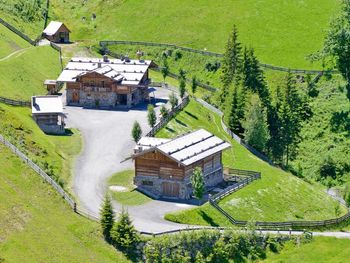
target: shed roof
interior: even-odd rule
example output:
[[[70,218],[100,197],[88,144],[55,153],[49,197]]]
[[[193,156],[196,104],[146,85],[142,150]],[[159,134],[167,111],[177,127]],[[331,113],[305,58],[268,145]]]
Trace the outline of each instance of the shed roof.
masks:
[[[117,74],[122,75],[121,84],[124,85],[138,85],[146,73],[149,67],[152,65],[152,61],[148,60],[131,60],[127,63],[125,60],[117,59],[108,59],[108,61],[105,61],[101,58],[91,58],[73,57],[68,63],[56,81],[63,82],[76,82],[76,78],[79,76],[92,71],[101,72],[105,72],[106,76],[109,76],[107,71],[111,69],[114,71],[110,71],[110,76],[113,76]]]
[[[200,160],[216,153],[224,150],[231,147],[231,145],[207,131],[202,129],[196,131],[182,135],[171,140],[153,146],[146,149],[142,152],[136,155],[142,155],[146,151],[153,150],[158,150],[170,158],[183,165],[187,166]],[[140,142],[143,140],[141,138]]]
[[[44,29],[43,33],[49,36],[55,35],[58,30],[59,30],[62,25],[65,25],[61,22],[57,21],[51,21],[48,26]],[[67,27],[68,31],[70,30]]]
[[[31,103],[32,101],[32,114],[50,113],[54,113],[63,114],[63,106],[62,101],[60,97],[56,95],[49,95],[45,96],[32,96]]]

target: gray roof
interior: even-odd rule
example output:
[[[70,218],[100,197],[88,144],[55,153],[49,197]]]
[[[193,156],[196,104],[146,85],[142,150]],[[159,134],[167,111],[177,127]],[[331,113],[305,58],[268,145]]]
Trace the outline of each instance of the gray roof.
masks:
[[[189,133],[183,135],[175,138],[169,141],[165,141],[152,147],[145,148],[144,151],[136,155],[141,155],[143,152],[151,150],[158,150],[172,159],[183,165],[187,166],[216,153],[222,151],[231,147],[231,145],[207,131],[202,129]],[[139,141],[142,142],[142,139]]]
[[[33,96],[32,99],[32,114],[51,113],[63,114],[63,106],[62,101],[60,97],[56,95],[48,95],[44,96]]]
[[[57,81],[62,82],[76,82],[76,78],[79,76],[92,71],[107,71],[106,65],[107,66],[114,71],[111,71],[111,76],[118,74],[122,76],[121,83],[123,85],[138,85],[146,73],[152,62],[153,61],[147,60],[131,60],[127,63],[125,60],[117,59],[108,59],[108,61],[105,61],[101,58],[89,58],[73,57],[68,63],[65,68],[61,73],[57,80]]]
[[[50,36],[54,35],[59,29],[63,24],[62,22],[56,21],[51,21],[48,26],[44,29],[43,33]]]

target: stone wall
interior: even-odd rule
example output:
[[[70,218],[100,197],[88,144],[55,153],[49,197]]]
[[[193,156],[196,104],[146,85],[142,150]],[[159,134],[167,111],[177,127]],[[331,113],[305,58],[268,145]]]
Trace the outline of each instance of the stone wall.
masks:
[[[67,89],[67,105],[80,106],[91,108],[116,108],[120,107],[129,108],[142,102],[143,102],[144,98],[141,89],[137,89],[131,94],[126,94],[126,104],[120,104],[118,101],[118,94],[114,92],[106,92],[86,91],[75,89]],[[79,102],[75,103],[73,99],[73,93],[78,91],[79,97]]]
[[[179,194],[178,198],[183,199],[190,199],[192,194],[191,176],[186,176],[183,181],[167,179],[163,179],[158,177],[152,176],[148,176],[138,175],[134,177],[134,183],[140,191],[146,190],[144,192],[152,197],[157,198],[163,197],[162,192],[163,191],[162,186],[162,182],[170,182],[179,184]],[[223,172],[222,167],[216,170],[215,170],[208,174],[204,174],[205,184],[206,188],[209,189],[214,187],[224,181]]]

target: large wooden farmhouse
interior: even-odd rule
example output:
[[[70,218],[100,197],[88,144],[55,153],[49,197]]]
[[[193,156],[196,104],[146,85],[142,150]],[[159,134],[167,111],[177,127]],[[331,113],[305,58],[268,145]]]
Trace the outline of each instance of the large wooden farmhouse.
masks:
[[[47,27],[44,30],[42,34],[42,36],[49,40],[49,41],[57,43],[69,43],[69,36],[70,30],[61,22],[55,21],[51,21]]]
[[[154,65],[151,61],[146,60],[114,59],[110,59],[105,55],[103,59],[95,58],[72,58],[56,81],[66,83],[67,95],[67,105],[74,105],[86,107],[105,107],[109,108],[122,107],[128,108],[149,99],[148,86],[150,84],[149,73],[149,68]]]
[[[135,173],[134,182],[138,189],[157,198],[162,197],[170,197],[184,199],[190,199],[192,192],[191,177],[195,167],[201,167],[205,182],[207,188],[213,187],[223,181],[222,151],[232,146],[231,145],[203,129],[194,132],[185,134],[170,140],[150,137],[143,137],[137,144],[133,158],[135,161]]]

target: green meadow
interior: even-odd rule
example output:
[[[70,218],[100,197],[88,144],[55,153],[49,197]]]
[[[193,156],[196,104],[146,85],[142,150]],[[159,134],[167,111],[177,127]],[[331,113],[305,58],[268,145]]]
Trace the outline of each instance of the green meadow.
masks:
[[[11,262],[128,262],[123,255],[105,242],[100,231],[99,224],[86,219],[74,213],[62,198],[45,182],[9,150],[2,144],[0,144],[0,226],[0,262]]]
[[[223,162],[224,166],[233,168],[259,171],[262,175],[262,179],[256,181],[220,201],[220,206],[230,213],[234,218],[242,220],[265,221],[312,220],[330,219],[336,217],[337,203],[325,193],[325,188],[317,184],[308,183],[280,169],[269,165],[255,156],[228,136],[221,127],[220,117],[202,106],[198,103],[192,100],[189,105],[166,125],[156,136],[161,137],[170,138],[182,133],[200,128],[204,128],[216,135],[232,144],[232,148],[224,152],[223,157]],[[182,223],[208,225],[214,225],[226,226],[230,224],[212,207],[208,203],[194,209],[166,215],[166,219],[173,221]],[[344,214],[346,211],[345,207],[340,206],[340,214]]]
[[[30,44],[17,35],[15,34],[4,26],[0,24],[0,60],[14,52],[17,51],[19,52],[19,50],[30,47]]]

